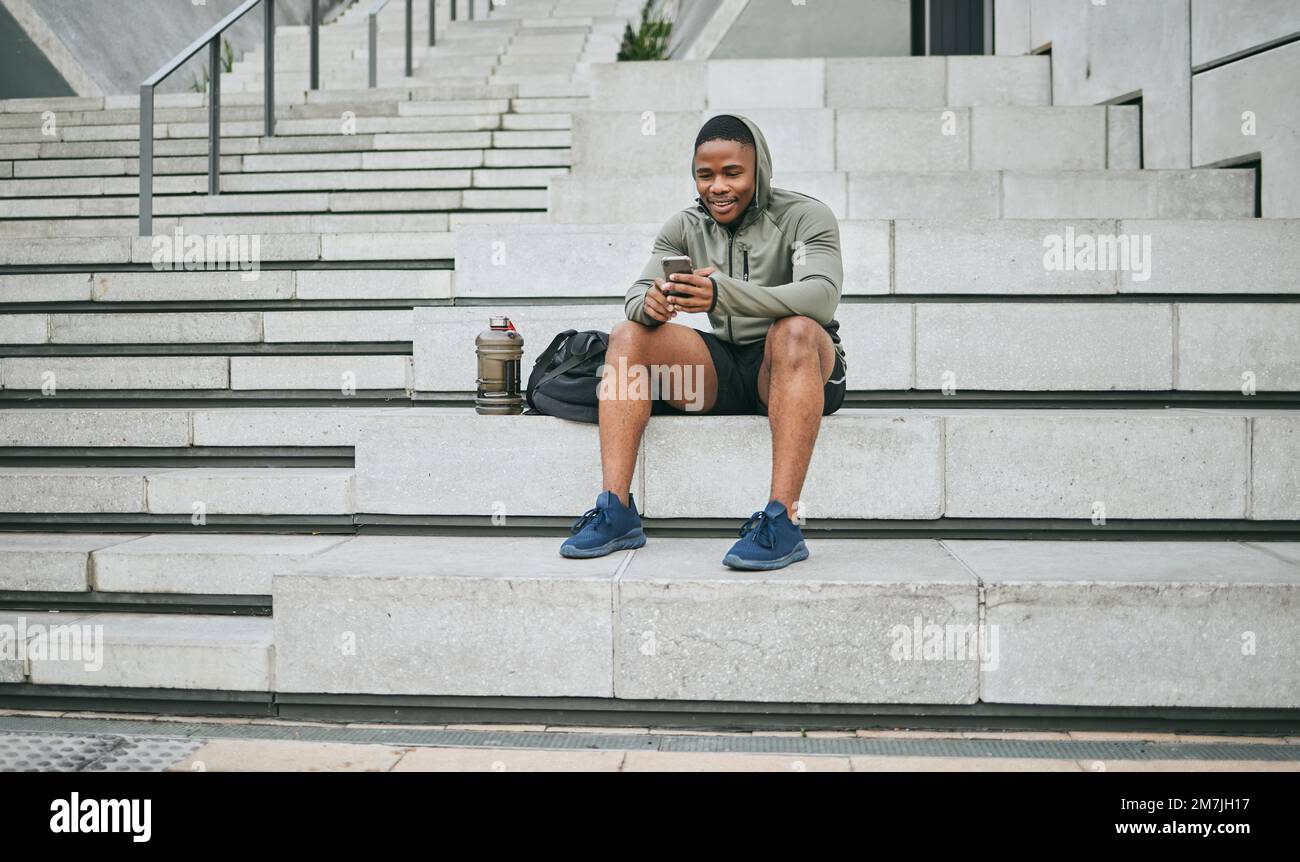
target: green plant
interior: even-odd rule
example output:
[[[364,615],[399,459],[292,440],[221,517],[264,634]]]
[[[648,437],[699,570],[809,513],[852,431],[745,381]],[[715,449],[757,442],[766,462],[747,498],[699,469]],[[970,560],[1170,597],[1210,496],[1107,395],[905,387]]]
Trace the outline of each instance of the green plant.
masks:
[[[630,24],[626,25],[622,43],[617,59],[623,61],[666,60],[669,43],[674,22],[651,12],[655,0],[646,0],[641,12],[641,17],[638,30],[634,32]]]
[[[234,50],[229,40],[223,39],[221,63],[224,75],[233,72],[234,58]],[[207,91],[210,83],[210,75],[208,65],[204,64],[201,69],[202,75],[194,74],[191,90],[202,93]]]

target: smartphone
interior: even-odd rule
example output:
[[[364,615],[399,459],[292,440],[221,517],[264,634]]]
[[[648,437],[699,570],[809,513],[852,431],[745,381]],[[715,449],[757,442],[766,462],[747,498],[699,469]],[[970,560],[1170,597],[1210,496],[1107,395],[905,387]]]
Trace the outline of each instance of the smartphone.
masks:
[[[674,284],[670,279],[671,275],[676,273],[687,274],[693,274],[694,268],[689,256],[679,256],[662,258],[664,281],[668,284]],[[674,290],[668,290],[666,295],[677,297],[687,297],[691,294]]]

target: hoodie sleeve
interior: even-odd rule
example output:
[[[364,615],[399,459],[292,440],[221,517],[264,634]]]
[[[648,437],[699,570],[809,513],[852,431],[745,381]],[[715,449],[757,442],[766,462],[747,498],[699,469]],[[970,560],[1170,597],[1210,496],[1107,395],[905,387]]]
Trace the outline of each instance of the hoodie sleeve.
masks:
[[[661,259],[666,256],[684,256],[690,254],[686,249],[683,225],[683,213],[678,212],[664,224],[656,238],[651,255],[644,268],[640,277],[627,291],[625,299],[625,313],[629,320],[651,326],[656,326],[662,323],[647,314],[644,309],[644,296],[654,284],[655,278],[662,278],[663,270]]]
[[[832,320],[840,299],[843,274],[838,223],[828,206],[808,206],[796,221],[792,235],[787,235],[790,246],[787,251],[793,258],[793,282],[776,285],[760,285],[720,273],[714,273],[715,301],[711,311],[733,316],[775,319],[803,314],[825,325]]]

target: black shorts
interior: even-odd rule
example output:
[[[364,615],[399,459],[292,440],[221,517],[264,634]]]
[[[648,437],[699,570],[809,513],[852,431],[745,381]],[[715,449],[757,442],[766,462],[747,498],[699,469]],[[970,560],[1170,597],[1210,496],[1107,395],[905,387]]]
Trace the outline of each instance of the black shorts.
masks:
[[[767,415],[767,408],[758,398],[758,378],[765,351],[765,342],[761,341],[746,345],[736,345],[722,339],[710,332],[696,330],[708,347],[714,366],[718,382],[717,398],[713,408],[693,415]],[[846,373],[837,351],[832,372],[824,387],[824,404],[823,415],[830,415],[842,407],[846,391]],[[681,412],[664,402],[658,402],[656,412],[671,413]]]

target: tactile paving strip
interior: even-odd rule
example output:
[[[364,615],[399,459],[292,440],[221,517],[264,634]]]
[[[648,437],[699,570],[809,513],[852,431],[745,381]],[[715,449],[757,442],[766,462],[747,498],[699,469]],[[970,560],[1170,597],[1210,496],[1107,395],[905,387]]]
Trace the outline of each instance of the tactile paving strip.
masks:
[[[121,737],[42,734],[26,734],[0,733],[0,772],[74,772],[80,770],[90,763],[108,754],[123,742]]]
[[[745,736],[648,735],[643,733],[434,730],[396,726],[389,728],[353,728],[338,726],[136,721],[132,720],[57,718],[31,716],[0,716],[0,770],[26,769],[61,770],[88,769],[91,763],[97,764],[94,771],[163,769],[183,759],[212,739],[245,739],[364,743],[416,746],[558,750],[634,750],[803,755],[1022,758],[1085,760],[1179,760],[1300,761],[1300,745],[1239,742],[1208,743],[1003,739],[907,739]],[[14,740],[28,740],[23,749]]]
[[[175,738],[132,738],[121,740],[121,744],[110,751],[104,756],[86,766],[82,771],[91,772],[161,772],[186,758],[205,744],[206,740]]]

